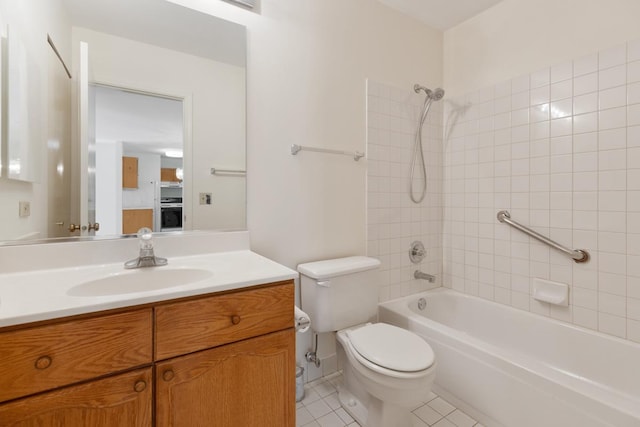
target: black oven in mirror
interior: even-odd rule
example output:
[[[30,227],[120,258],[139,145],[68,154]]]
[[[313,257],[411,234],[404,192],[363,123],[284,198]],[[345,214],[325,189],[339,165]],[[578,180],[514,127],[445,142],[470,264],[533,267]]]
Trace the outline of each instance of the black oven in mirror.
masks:
[[[182,198],[163,198],[161,201],[161,231],[177,231],[182,230]]]

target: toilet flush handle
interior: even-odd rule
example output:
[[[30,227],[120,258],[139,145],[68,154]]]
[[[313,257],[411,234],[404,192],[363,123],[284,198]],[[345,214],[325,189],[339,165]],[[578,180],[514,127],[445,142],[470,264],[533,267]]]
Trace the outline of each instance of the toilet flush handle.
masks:
[[[326,280],[322,281],[319,280],[315,282],[318,284],[316,285],[328,288],[332,287],[331,286],[331,282],[330,280]]]

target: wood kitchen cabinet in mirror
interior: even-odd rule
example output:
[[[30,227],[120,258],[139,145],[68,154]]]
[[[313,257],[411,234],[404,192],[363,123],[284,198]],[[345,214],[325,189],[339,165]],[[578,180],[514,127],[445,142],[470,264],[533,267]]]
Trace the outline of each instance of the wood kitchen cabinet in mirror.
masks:
[[[122,157],[122,187],[132,189],[138,188],[138,158],[134,157]]]

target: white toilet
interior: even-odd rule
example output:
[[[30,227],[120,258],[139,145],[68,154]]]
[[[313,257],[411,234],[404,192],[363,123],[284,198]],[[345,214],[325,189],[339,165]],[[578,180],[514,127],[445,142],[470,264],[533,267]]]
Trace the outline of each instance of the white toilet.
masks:
[[[357,256],[300,264],[297,269],[301,274],[301,297],[303,310],[309,314],[313,330],[318,333],[337,331],[338,362],[343,370],[344,385],[339,389],[339,399],[343,408],[360,424],[367,427],[400,427],[411,426],[411,409],[427,399],[435,374],[435,360],[432,348],[421,338],[408,330],[382,323],[374,323],[377,317],[378,291],[376,272],[381,261],[370,257]]]

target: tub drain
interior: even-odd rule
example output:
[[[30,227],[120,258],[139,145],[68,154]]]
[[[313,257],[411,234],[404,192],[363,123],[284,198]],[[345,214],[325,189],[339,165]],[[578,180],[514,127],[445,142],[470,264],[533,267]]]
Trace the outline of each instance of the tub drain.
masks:
[[[418,309],[422,311],[423,310],[426,308],[426,299],[424,298],[420,298],[418,301]]]

